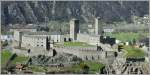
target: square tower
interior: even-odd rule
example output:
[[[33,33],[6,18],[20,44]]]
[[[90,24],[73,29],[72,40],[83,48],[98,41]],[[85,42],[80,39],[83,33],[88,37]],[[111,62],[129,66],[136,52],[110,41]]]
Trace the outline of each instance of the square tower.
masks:
[[[95,17],[95,34],[98,35],[102,35],[103,31],[103,25],[101,23],[99,26],[100,18],[101,17],[97,17],[96,19]]]
[[[95,34],[98,35],[99,33],[98,34],[98,30],[99,26],[98,28],[99,21],[99,18],[95,18]]]
[[[73,41],[77,40],[77,35],[79,32],[79,20],[75,19],[71,19],[73,20],[70,20],[70,37],[72,40]]]

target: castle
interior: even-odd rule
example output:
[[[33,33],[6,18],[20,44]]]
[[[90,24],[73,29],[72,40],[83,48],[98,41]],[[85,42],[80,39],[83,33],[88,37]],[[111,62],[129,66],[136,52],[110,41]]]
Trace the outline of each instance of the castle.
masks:
[[[86,47],[82,48],[72,47],[68,48],[64,47],[62,48],[58,48],[56,47],[57,52],[63,52],[76,55],[84,60],[97,60],[101,59],[101,60],[106,57],[110,55],[109,54],[113,57],[114,57],[114,51],[106,45],[104,45],[101,43],[102,39],[100,36],[103,35],[103,31],[102,26],[100,28],[99,22],[99,18],[95,18],[95,22],[94,26],[91,25],[89,30],[90,34],[85,33],[81,33],[79,28],[80,28],[79,20],[75,19],[71,19],[70,22],[70,32],[69,37],[67,34],[63,34],[56,32],[46,32],[38,31],[34,29],[32,31],[31,27],[30,30],[26,29],[22,29],[18,30],[19,29],[13,29],[14,33],[14,37],[15,41],[20,48],[25,47],[23,48],[34,50],[36,51],[37,50],[43,51],[53,49],[54,47],[53,48],[54,43],[58,43],[62,44],[67,41],[74,42],[83,42],[92,45],[96,45],[93,47]],[[51,52],[50,54],[52,54]]]
[[[64,39],[70,39],[70,41],[75,42],[83,42],[93,45],[98,45],[96,44],[100,43],[100,35],[98,34],[102,33],[102,29],[101,32],[99,32],[98,27],[99,18],[95,18],[95,25],[93,29],[94,29],[94,33],[92,34],[90,34],[80,33],[79,24],[80,26],[79,21],[80,20],[75,19],[71,19],[70,22],[70,32],[69,36],[66,36],[60,33],[56,32],[44,32],[35,30],[35,28],[31,29],[33,28],[27,29],[28,28],[24,29],[19,29],[19,31],[17,27],[17,29],[13,28],[14,34],[14,38],[20,48],[21,47],[29,48],[31,49],[37,47],[35,48],[43,49],[45,50],[50,48],[50,44],[55,43],[63,43],[64,41]]]

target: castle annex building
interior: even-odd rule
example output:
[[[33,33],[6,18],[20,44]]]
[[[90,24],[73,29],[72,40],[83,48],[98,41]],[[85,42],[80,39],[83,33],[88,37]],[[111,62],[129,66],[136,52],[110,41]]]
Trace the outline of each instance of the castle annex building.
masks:
[[[48,32],[44,32],[36,31],[38,32],[23,31],[19,31],[15,30],[14,33],[14,38],[16,42],[17,42],[19,47],[23,47],[33,49],[31,48],[45,49],[43,50],[50,49],[50,44],[56,42],[63,42],[63,35],[59,34],[61,33],[51,32],[53,33]]]

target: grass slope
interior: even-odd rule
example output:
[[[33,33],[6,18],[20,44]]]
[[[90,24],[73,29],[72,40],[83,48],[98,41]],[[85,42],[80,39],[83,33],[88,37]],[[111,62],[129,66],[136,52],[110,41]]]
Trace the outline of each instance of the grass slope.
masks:
[[[17,56],[13,61],[12,63],[14,64],[23,63],[24,64],[29,58],[30,57],[21,56]]]
[[[99,71],[103,66],[104,68],[104,64],[93,61],[85,61],[83,62],[89,66],[89,69],[90,73],[94,73],[99,72]]]
[[[12,53],[8,50],[3,50],[1,54],[2,54],[1,57],[1,65],[5,65],[9,59],[12,55]],[[28,59],[29,57],[22,56],[18,56],[11,62],[14,64],[21,63],[25,63]]]
[[[1,53],[1,66],[6,65],[7,61],[8,61],[12,54],[9,50],[3,50]]]
[[[141,50],[141,49],[130,46],[124,46],[124,48],[127,52],[126,57],[144,57],[145,55],[144,51]]]
[[[120,32],[122,33],[113,33],[115,34],[110,33],[106,33],[107,36],[110,36],[115,38],[124,42],[128,41],[132,41],[133,39],[137,40],[142,37],[140,34],[141,33],[132,33],[128,32],[130,33],[124,32]],[[147,36],[149,34],[147,33],[143,33],[144,36]]]

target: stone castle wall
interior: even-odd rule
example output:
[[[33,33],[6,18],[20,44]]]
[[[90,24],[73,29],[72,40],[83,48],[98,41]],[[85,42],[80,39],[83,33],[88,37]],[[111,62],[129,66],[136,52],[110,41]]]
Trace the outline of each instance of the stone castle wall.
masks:
[[[98,60],[103,59],[103,58],[105,55],[106,54],[101,51],[97,51],[96,48],[92,47],[94,48],[76,48],[72,47],[74,48],[70,47],[64,47],[62,48],[55,48],[57,52],[62,52],[71,54],[75,55],[83,60]]]
[[[79,33],[81,34],[77,34],[77,41],[82,42],[83,42],[93,45],[97,45],[100,41],[100,36],[91,35],[87,34],[83,34]]]

